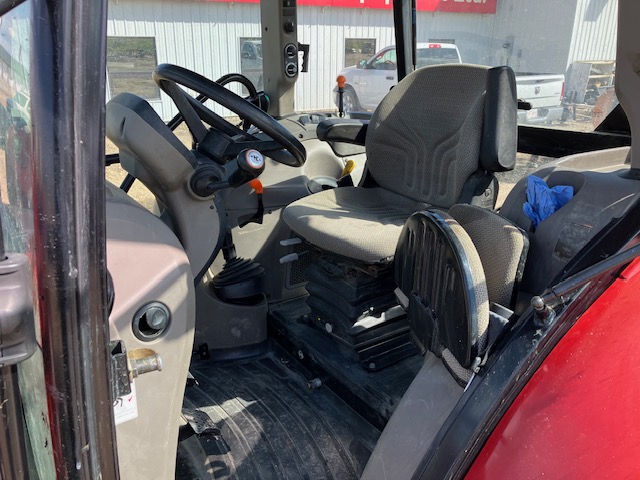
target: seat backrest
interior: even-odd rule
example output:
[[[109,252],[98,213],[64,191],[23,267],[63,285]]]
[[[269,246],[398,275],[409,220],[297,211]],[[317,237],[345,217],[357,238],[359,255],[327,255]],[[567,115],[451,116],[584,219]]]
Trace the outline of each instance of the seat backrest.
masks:
[[[374,113],[369,124],[366,139],[367,164],[370,175],[381,187],[415,200],[446,209],[457,203],[460,198],[467,179],[478,171],[500,171],[512,169],[515,164],[517,121],[517,105],[514,73],[509,67],[490,68],[485,66],[458,64],[448,64],[420,68],[406,77],[387,94]]]
[[[529,246],[528,236],[524,231],[507,219],[492,211],[471,205],[457,204],[450,208],[448,214],[455,219],[469,235],[480,258],[486,279],[489,301],[511,309],[515,307],[517,288],[522,278]]]
[[[423,352],[429,350],[441,357],[457,379],[463,383],[469,378],[470,372],[482,360],[488,344],[491,302],[511,308],[514,298],[514,291],[522,271],[528,243],[524,232],[493,212],[471,205],[456,205],[447,213],[435,209],[414,213],[404,226],[395,255],[395,276],[400,296],[404,296],[402,303],[408,307],[408,316],[413,340]]]

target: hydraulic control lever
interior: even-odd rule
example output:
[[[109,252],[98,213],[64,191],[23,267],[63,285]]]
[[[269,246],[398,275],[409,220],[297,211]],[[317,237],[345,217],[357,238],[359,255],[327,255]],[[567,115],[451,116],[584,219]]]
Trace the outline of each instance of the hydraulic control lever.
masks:
[[[248,149],[243,151],[236,157],[236,161],[239,168],[228,178],[229,186],[235,188],[259,176],[264,171],[265,165],[264,157],[259,151],[252,149]]]
[[[339,117],[344,117],[344,109],[343,98],[345,90],[346,78],[342,75],[337,76],[338,94],[338,113]]]
[[[252,149],[245,149],[239,153],[237,157],[223,166],[210,164],[200,165],[191,178],[191,187],[193,192],[197,195],[204,198],[208,197],[218,190],[225,188],[236,188],[259,176],[264,171],[265,165],[264,157],[259,151]]]

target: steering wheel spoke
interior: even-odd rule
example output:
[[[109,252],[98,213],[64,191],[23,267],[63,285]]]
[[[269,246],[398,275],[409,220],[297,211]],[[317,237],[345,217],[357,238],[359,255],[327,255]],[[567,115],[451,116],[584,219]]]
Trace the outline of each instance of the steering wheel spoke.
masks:
[[[153,77],[158,86],[170,96],[183,116],[187,125],[193,136],[200,152],[218,162],[222,162],[249,147],[263,152],[270,152],[269,156],[278,162],[297,167],[302,166],[306,159],[306,152],[304,147],[296,137],[271,116],[250,102],[220,85],[196,73],[174,65],[162,64],[155,69]],[[187,94],[180,86],[188,88],[230,110],[260,130],[261,134],[255,136],[248,133],[217,114],[206,106]],[[203,122],[213,127],[207,130]]]
[[[230,136],[234,136],[243,133],[243,130],[229,122],[208,108],[202,103],[184,93],[187,95],[192,106],[201,120],[216,129]]]

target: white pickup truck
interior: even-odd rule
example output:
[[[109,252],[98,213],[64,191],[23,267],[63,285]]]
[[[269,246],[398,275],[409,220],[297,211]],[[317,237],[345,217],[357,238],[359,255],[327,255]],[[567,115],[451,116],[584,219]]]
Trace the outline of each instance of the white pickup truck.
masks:
[[[346,81],[345,91],[343,95],[343,104],[345,112],[352,112],[374,110],[390,89],[397,83],[396,52],[395,46],[389,46],[380,51],[367,60],[363,60],[357,65],[345,68],[338,74],[345,77]],[[518,115],[518,123],[546,123],[562,120],[563,112],[562,99],[564,91],[564,75],[553,74],[516,73],[516,83],[518,99],[531,104],[531,110],[519,110]],[[417,68],[429,65],[451,63],[462,63],[459,51],[455,44],[443,43],[417,43]],[[337,87],[333,98],[338,106]]]
[[[516,73],[516,80],[517,96],[519,100],[522,100],[531,104],[531,110],[518,110],[518,119],[519,123],[548,123],[563,120],[564,107],[562,101],[564,94],[564,85],[565,77],[561,74]]]

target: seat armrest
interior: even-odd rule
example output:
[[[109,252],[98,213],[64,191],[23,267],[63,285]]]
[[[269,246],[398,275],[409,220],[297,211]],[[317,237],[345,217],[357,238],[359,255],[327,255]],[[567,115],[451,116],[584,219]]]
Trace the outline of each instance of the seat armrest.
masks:
[[[341,142],[364,146],[367,129],[370,120],[346,119],[328,119],[320,123],[317,127],[317,136],[319,140],[330,142]]]

